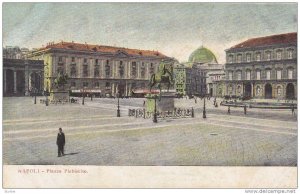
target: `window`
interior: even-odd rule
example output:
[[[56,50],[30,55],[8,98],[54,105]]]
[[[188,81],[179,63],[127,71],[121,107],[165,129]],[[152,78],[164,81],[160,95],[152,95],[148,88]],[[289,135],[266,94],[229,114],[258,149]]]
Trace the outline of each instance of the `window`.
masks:
[[[59,58],[59,62],[62,62],[63,60],[61,56]]]
[[[293,69],[288,69],[288,79],[293,79]]]
[[[95,82],[94,85],[96,88],[99,88],[100,85],[99,82]]]
[[[150,65],[149,75],[150,73],[150,75],[154,74],[154,67],[152,62]]]
[[[229,63],[233,63],[233,55],[229,55],[228,60]]]
[[[71,87],[76,87],[76,82],[71,82]]]
[[[238,55],[237,56],[237,62],[240,63],[242,62],[242,55],[240,54]]]
[[[88,82],[83,82],[83,87],[88,87]]]
[[[70,73],[71,77],[76,77],[76,65],[71,65],[71,72]]]
[[[251,72],[252,71],[248,70],[246,72],[246,78],[247,80],[251,80]]]
[[[231,80],[233,79],[233,73],[234,72],[230,71],[228,73],[228,79]]]
[[[258,70],[256,72],[256,79],[259,80],[261,79],[261,72],[262,71]]]
[[[135,78],[137,73],[137,67],[136,62],[132,62],[131,67],[131,77]]]
[[[100,66],[96,64],[94,68],[94,77],[99,77],[100,75]]]
[[[84,63],[87,63],[87,58],[84,58]]]
[[[88,65],[83,65],[83,77],[88,77]]]
[[[293,50],[291,49],[287,51],[288,59],[292,59],[293,55]]]
[[[261,53],[256,53],[256,61],[261,61]]]
[[[276,58],[277,60],[281,60],[282,58],[282,51],[277,51],[276,54]]]
[[[241,80],[241,71],[237,71],[237,80]]]
[[[247,54],[246,57],[246,61],[249,62],[251,61],[251,54]]]
[[[120,61],[119,66],[119,74],[120,78],[123,78],[124,74],[124,68],[123,61]]]
[[[99,60],[97,59],[95,59],[95,65],[99,65]]]
[[[266,70],[266,79],[269,80],[271,79],[271,70]]]
[[[282,75],[282,70],[277,70],[276,75],[277,79],[280,80]]]
[[[71,62],[75,62],[75,57],[72,57],[71,60]]]
[[[106,61],[105,69],[105,73],[106,77],[109,77],[110,76],[111,68],[110,70],[109,60]]]
[[[143,78],[145,77],[145,66],[144,62],[142,62],[141,69],[141,74],[140,72],[141,76],[140,74],[141,78]]]
[[[62,65],[58,65],[57,69],[57,73],[63,74],[64,72],[64,66]]]
[[[109,88],[110,86],[110,82],[106,82],[105,85],[106,88]]]
[[[266,60],[269,61],[271,60],[271,52],[269,51],[267,52],[266,53]]]

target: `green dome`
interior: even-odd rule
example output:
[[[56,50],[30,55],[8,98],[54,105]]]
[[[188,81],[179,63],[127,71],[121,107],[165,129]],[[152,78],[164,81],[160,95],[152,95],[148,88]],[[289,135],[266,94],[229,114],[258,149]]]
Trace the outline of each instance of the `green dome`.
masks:
[[[207,63],[217,63],[217,61],[216,57],[213,52],[206,48],[202,46],[203,47],[201,47],[197,49],[191,54],[189,58],[189,62]]]

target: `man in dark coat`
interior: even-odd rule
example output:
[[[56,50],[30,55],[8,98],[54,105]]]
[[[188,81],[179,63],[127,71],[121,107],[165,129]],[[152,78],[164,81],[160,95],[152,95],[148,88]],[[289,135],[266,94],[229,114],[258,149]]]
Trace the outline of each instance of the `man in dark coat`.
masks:
[[[62,128],[59,128],[59,132],[57,136],[57,139],[56,143],[58,147],[58,157],[61,157],[61,155],[64,156],[64,150],[65,140],[65,136],[63,132],[62,133]]]

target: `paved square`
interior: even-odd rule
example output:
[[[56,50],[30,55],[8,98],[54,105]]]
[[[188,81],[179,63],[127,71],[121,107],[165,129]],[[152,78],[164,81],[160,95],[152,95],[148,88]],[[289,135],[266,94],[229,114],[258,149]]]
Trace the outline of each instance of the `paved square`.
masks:
[[[156,124],[149,119],[127,117],[128,108],[142,108],[144,99],[120,99],[121,109],[121,118],[116,117],[116,107],[117,99],[86,99],[85,105],[77,104],[53,105],[47,106],[38,103],[34,106],[32,97],[11,97],[3,99],[3,164],[51,165],[55,164],[78,165],[202,165],[235,166],[267,166],[271,165],[290,166],[297,166],[297,117],[292,115],[290,110],[267,110],[249,109],[246,116],[241,108],[231,108],[231,115],[227,115],[227,107],[212,107],[213,100],[207,101],[207,119],[202,119],[203,101],[199,100],[195,104],[194,100],[182,99],[175,99],[175,107],[195,107],[195,118],[159,120]],[[66,136],[66,156],[58,158],[57,153],[56,138],[59,126],[63,128]]]

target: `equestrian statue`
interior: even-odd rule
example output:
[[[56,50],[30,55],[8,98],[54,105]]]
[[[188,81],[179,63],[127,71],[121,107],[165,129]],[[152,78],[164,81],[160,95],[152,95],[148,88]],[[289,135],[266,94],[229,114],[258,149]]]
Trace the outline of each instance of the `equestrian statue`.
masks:
[[[62,74],[60,71],[54,81],[54,86],[55,84],[56,88],[58,88],[62,86],[64,90],[64,85],[67,84],[68,76],[67,74]]]
[[[155,86],[157,85],[158,88],[160,92],[160,98],[158,99],[161,99],[161,95],[162,85],[165,84],[167,85],[167,91],[169,91],[170,86],[173,85],[173,68],[172,63],[167,63],[163,61],[162,61],[159,66],[158,72],[151,75],[151,77],[149,81],[150,91],[151,93],[151,89]]]

